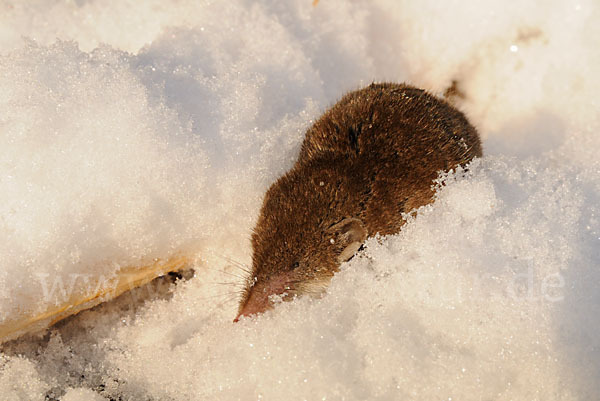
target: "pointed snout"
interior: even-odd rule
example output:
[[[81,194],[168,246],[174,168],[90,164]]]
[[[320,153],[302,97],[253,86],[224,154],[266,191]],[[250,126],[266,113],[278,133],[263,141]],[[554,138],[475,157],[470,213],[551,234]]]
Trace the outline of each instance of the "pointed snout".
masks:
[[[272,303],[269,299],[270,296],[283,294],[288,288],[289,276],[285,274],[280,274],[270,279],[265,283],[256,282],[251,288],[248,295],[241,305],[238,315],[233,321],[237,323],[242,316],[249,316],[262,313],[273,307]]]
[[[249,295],[246,300],[242,307],[241,307],[237,316],[234,320],[236,323],[243,316],[250,316],[256,314],[262,313],[268,309],[272,306],[268,298],[271,294],[268,292],[268,288],[266,286],[254,285],[250,291]]]
[[[267,297],[265,297],[265,301],[256,302],[252,303],[246,303],[240,311],[237,316],[233,321],[237,323],[242,316],[246,316],[246,317],[257,314],[262,313],[271,307]]]

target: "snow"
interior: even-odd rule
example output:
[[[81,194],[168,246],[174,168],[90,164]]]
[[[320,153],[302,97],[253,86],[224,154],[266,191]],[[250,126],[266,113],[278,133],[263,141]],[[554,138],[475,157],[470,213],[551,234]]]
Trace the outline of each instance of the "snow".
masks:
[[[83,388],[79,388],[77,389],[69,389],[65,395],[60,399],[63,401],[102,401],[107,400],[92,390]]]
[[[600,7],[595,1],[525,1],[507,7],[505,1],[457,2],[353,1],[311,0],[218,2],[92,1],[0,2],[0,164],[4,173],[0,178],[0,321],[39,311],[65,298],[57,283],[76,286],[90,277],[109,277],[125,266],[180,253],[194,254],[195,277],[172,286],[146,286],[60,323],[41,335],[30,335],[0,346],[0,391],[7,400],[220,399],[592,400],[600,395],[600,219],[599,105],[600,79]],[[234,322],[236,288],[219,282],[241,284],[243,273],[231,260],[250,263],[249,236],[267,186],[293,164],[306,128],[346,91],[380,80],[407,81],[441,95],[456,80],[459,106],[482,134],[485,156],[464,170],[440,178],[437,201],[410,216],[400,235],[370,239],[364,252],[343,266],[323,299],[299,299],[260,316]]]

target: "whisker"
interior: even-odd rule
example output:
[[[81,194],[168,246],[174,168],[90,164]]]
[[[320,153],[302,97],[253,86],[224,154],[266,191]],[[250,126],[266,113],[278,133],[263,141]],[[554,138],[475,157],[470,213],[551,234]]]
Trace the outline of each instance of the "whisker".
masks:
[[[215,294],[207,296],[200,297],[197,299],[204,299],[202,300],[212,299],[220,297],[227,297],[240,295],[238,294],[241,292],[237,291],[233,291],[235,292],[230,292],[218,294]]]
[[[225,285],[242,288],[244,287],[244,285],[240,283],[232,282],[209,282],[207,283],[214,284]]]
[[[206,267],[207,270],[209,270],[218,272],[230,275],[231,276],[244,280],[246,280],[247,277],[246,277],[222,270]]]
[[[227,261],[233,265],[233,266],[238,268],[244,272],[251,275],[251,271],[250,267],[230,257],[223,255],[211,250],[210,253]]]
[[[230,297],[224,299],[224,301],[223,299],[219,305],[221,305],[225,303],[231,302],[237,299],[237,296],[228,296]]]
[[[234,301],[235,301],[236,298],[235,297],[231,297],[217,303],[216,302],[213,306],[212,304],[211,310],[216,310],[216,309],[224,306]]]
[[[248,273],[252,272],[249,266],[238,261],[230,257],[224,256],[222,256],[223,258],[231,263],[235,266]]]

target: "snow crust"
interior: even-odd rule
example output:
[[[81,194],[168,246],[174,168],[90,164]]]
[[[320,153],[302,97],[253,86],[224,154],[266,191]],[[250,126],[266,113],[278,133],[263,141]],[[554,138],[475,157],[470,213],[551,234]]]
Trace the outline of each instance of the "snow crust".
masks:
[[[599,105],[600,81],[600,6],[594,1],[525,1],[506,7],[506,2],[368,1],[311,1],[165,2],[93,1],[0,2],[0,163],[3,173],[0,177],[0,321],[43,310],[92,277],[111,277],[123,267],[179,253],[194,254],[195,278],[162,288],[147,286],[61,323],[42,335],[24,337],[0,347],[0,392],[7,400],[203,400],[207,399],[410,400],[593,400],[600,395],[600,219]],[[454,99],[482,134],[485,156],[462,171],[440,177],[436,203],[418,210],[397,236],[370,238],[363,253],[343,266],[325,297],[281,304],[273,311],[234,324],[236,287],[219,283],[241,284],[244,273],[235,263],[250,264],[249,236],[266,188],[293,164],[306,128],[346,91],[380,80],[407,81],[441,95],[453,82],[461,96]]]

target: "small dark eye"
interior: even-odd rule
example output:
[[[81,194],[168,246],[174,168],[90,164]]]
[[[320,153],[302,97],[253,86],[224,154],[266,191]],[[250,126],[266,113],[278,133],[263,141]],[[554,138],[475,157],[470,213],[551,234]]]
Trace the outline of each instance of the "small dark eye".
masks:
[[[292,269],[295,269],[299,267],[299,262],[297,261],[292,264]]]

